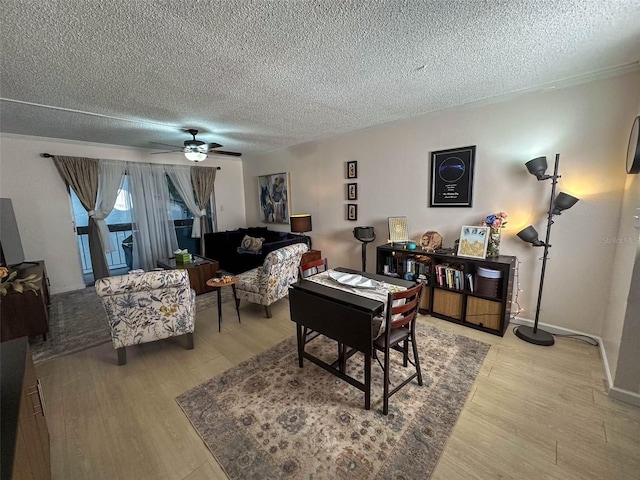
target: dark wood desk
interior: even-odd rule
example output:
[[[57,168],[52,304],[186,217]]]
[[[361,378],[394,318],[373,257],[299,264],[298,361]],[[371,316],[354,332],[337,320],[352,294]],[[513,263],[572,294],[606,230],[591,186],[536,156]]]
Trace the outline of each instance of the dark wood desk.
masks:
[[[289,298],[291,320],[297,324],[297,342],[299,366],[303,368],[303,359],[306,358],[365,393],[365,409],[370,409],[371,387],[371,361],[373,350],[373,318],[383,312],[385,306],[382,302],[306,280],[302,280],[290,285]],[[358,351],[363,352],[365,359],[364,371],[366,379],[362,382],[346,374],[344,366],[345,358],[339,358],[333,364],[329,364],[305,351],[303,335],[305,326],[352,349],[346,354],[347,358]],[[337,267],[337,271],[355,273],[379,281],[407,287],[414,286],[414,282]]]

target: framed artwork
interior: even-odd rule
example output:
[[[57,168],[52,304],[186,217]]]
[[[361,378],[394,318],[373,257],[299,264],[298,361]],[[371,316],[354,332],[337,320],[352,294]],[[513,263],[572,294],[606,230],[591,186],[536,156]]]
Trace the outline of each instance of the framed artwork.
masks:
[[[352,221],[357,221],[357,204],[347,204],[347,220]]]
[[[461,231],[457,254],[459,256],[480,259],[485,259],[490,231],[490,227],[472,226],[462,226]]]
[[[357,183],[348,183],[347,186],[347,200],[357,200]]]
[[[279,173],[261,176],[258,177],[258,182],[259,204],[261,221],[267,223],[279,223],[288,224],[290,212],[289,183],[289,175],[287,171],[283,173]]]
[[[407,217],[388,217],[389,240],[392,242],[408,242],[408,232]]]
[[[357,178],[357,161],[350,161],[348,162],[347,163],[347,178],[349,179],[353,179]]]
[[[431,178],[430,207],[472,207],[473,175],[476,145],[461,148],[431,152]]]

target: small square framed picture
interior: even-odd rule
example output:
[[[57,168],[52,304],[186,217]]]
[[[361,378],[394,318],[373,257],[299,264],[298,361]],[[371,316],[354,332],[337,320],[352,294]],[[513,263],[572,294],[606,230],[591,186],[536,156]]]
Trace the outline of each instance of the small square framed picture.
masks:
[[[357,183],[348,183],[347,186],[347,200],[357,200]]]
[[[485,259],[487,249],[490,227],[474,226],[462,226],[461,231],[457,254],[457,256],[481,259]]]
[[[357,204],[347,204],[347,220],[352,221],[357,221]]]
[[[348,162],[347,163],[347,178],[349,179],[353,179],[357,178],[357,161],[350,161]]]

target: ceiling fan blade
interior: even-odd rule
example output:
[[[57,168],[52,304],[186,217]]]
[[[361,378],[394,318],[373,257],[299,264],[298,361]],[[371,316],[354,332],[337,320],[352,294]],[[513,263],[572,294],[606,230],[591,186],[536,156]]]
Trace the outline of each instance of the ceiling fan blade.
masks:
[[[159,145],[168,146],[174,148],[184,148],[181,146],[179,146],[167,144],[156,142],[150,142],[148,143]]]
[[[208,152],[208,153],[212,155],[219,154],[219,155],[236,156],[238,157],[242,155],[241,153],[235,152],[226,151],[216,150],[212,150]]]
[[[222,145],[214,142],[207,144],[209,150],[211,150],[215,148],[222,147]]]
[[[173,151],[168,151],[152,152],[149,154],[159,154],[174,153],[178,152],[183,153],[183,150],[171,150]]]

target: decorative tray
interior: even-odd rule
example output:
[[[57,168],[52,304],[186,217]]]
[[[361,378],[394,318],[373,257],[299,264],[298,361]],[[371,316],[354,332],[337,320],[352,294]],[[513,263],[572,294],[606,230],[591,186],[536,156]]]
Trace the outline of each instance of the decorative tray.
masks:
[[[333,271],[328,274],[332,279],[344,285],[359,288],[378,288],[382,285],[380,282],[361,276],[363,275],[338,272]]]

